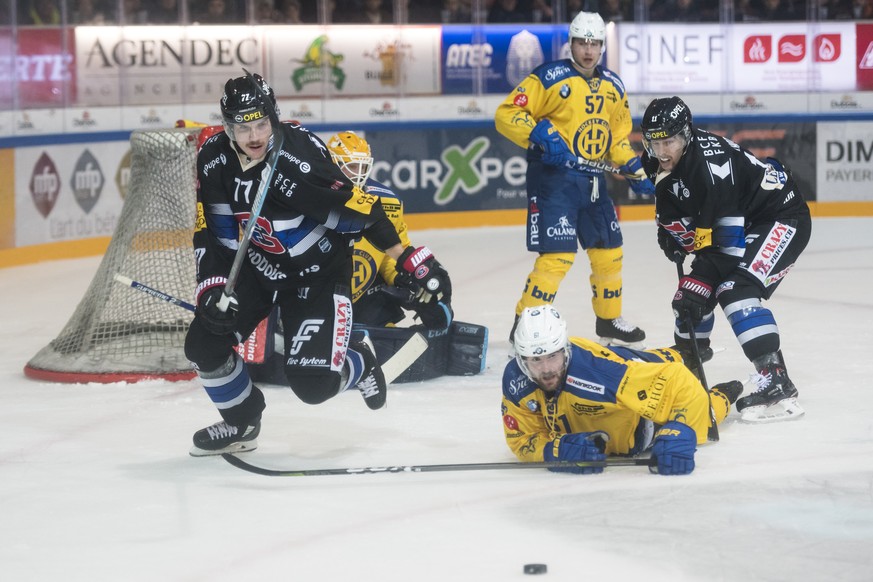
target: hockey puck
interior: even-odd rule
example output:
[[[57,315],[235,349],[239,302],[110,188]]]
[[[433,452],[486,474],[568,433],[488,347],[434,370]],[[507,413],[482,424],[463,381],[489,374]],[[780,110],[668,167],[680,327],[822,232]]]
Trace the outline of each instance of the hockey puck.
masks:
[[[524,574],[528,574],[532,575],[543,574],[547,573],[547,564],[525,564],[523,570]]]

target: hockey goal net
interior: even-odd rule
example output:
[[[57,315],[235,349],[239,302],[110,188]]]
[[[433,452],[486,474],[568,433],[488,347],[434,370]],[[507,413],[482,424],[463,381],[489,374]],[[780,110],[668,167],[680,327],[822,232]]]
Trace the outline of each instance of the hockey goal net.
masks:
[[[146,379],[182,380],[195,376],[191,365],[184,355],[184,341],[193,313],[176,304],[161,300],[116,281],[116,275],[127,277],[185,302],[190,301],[196,284],[192,239],[196,212],[195,188],[198,129],[165,129],[133,132],[130,139],[131,163],[127,193],[116,229],[103,259],[88,289],[71,318],[56,339],[39,351],[25,366],[25,375],[35,379],[62,382],[133,382]]]

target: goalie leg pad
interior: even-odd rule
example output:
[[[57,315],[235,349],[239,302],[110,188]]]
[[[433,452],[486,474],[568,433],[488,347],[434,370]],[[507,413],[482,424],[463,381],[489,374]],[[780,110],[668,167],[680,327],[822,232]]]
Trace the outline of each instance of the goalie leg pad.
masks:
[[[479,374],[485,370],[488,340],[488,328],[484,326],[463,322],[454,321],[451,326],[447,369],[445,374],[462,376]]]

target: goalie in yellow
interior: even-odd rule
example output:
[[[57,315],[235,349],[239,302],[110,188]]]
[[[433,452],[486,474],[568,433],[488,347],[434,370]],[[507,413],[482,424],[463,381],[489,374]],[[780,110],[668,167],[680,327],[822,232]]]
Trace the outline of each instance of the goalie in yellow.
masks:
[[[744,388],[738,380],[716,385],[709,394],[694,374],[683,363],[680,353],[669,348],[642,351],[620,346],[606,348],[595,342],[578,337],[568,338],[566,323],[551,305],[523,309],[515,331],[516,358],[508,363],[504,371],[502,409],[505,438],[509,447],[521,461],[599,461],[610,455],[635,456],[651,450],[652,471],[666,475],[691,473],[695,466],[694,456],[697,445],[706,442],[712,416],[721,423]],[[602,472],[603,468],[570,466],[550,469],[576,473]]]
[[[528,202],[526,240],[528,251],[539,253],[516,307],[516,319],[524,307],[553,303],[560,284],[574,263],[579,245],[586,250],[591,268],[592,307],[596,317],[596,332],[603,344],[642,345],[646,332],[622,318],[622,235],[614,205],[608,195],[603,170],[604,163],[617,165],[636,194],[651,198],[655,188],[643,171],[640,159],[627,141],[632,123],[625,86],[616,74],[599,64],[605,48],[606,26],[598,13],[580,12],[569,25],[570,58],[546,63],[534,69],[498,106],[495,116],[496,129],[509,140],[527,150],[526,182]]]

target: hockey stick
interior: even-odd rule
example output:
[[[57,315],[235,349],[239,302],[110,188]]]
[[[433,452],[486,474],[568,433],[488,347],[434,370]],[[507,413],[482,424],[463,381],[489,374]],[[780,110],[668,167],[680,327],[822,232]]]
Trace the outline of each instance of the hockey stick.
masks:
[[[654,465],[651,458],[609,458],[603,461],[553,462],[513,462],[416,465],[350,468],[289,470],[271,469],[253,465],[230,453],[223,453],[222,457],[230,464],[245,471],[261,475],[277,477],[341,475],[360,474],[447,472],[479,470],[499,470],[586,467],[644,466],[649,467]]]
[[[688,329],[693,353],[698,363],[699,379],[705,390],[709,401],[710,417],[711,423],[708,432],[708,440],[712,442],[717,442],[720,440],[716,417],[712,405],[710,389],[707,382],[703,366],[703,362],[697,342],[696,332],[694,328],[694,323],[689,313],[686,310],[685,317],[685,324]],[[680,280],[685,276],[683,262],[677,262],[677,273]]]
[[[384,377],[387,384],[391,384],[421,356],[428,347],[428,342],[421,333],[416,333],[381,366]]]
[[[193,312],[195,311],[195,306],[151,287],[120,274],[116,274],[113,278],[117,281],[136,290],[143,292],[156,298],[178,306]]]
[[[619,169],[605,162],[590,160],[579,156],[577,159],[577,165],[584,166],[597,170],[606,171],[613,174],[627,177],[632,176],[623,172]]]
[[[265,201],[267,192],[278,162],[280,152],[284,144],[284,136],[279,119],[271,101],[249,71],[242,69],[252,81],[263,103],[272,127],[272,146],[267,157],[267,162],[261,174],[261,182],[250,211],[248,220],[226,281],[223,294],[217,305],[221,311],[226,311],[235,288],[249,244]]]
[[[382,365],[382,369],[387,383],[391,383],[416,361],[428,347],[428,342],[420,333],[416,333]],[[156,298],[181,307],[191,312],[195,312],[195,306],[142,283],[120,274],[115,274],[114,279],[118,282]],[[284,337],[279,333],[274,333],[274,352],[284,354]]]

